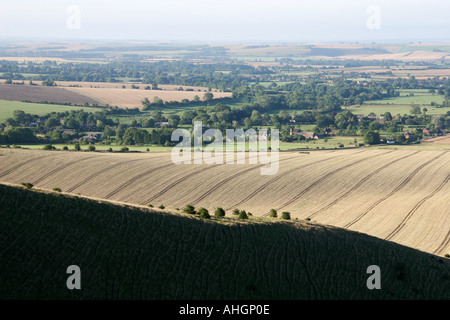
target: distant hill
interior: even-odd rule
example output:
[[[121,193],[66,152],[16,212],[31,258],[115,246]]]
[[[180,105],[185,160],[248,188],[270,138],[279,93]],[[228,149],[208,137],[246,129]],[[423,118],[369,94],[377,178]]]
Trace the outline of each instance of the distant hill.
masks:
[[[215,218],[209,221],[186,215],[161,212],[149,209],[125,206],[65,195],[26,190],[18,187],[0,185],[0,299],[277,299],[450,299],[450,260],[419,251],[360,233],[333,227],[302,222],[266,222],[256,219],[242,222],[229,218]],[[68,290],[66,286],[67,275],[66,270],[72,264],[81,268],[81,290]],[[369,290],[366,285],[369,265],[378,265],[381,270],[381,289]]]

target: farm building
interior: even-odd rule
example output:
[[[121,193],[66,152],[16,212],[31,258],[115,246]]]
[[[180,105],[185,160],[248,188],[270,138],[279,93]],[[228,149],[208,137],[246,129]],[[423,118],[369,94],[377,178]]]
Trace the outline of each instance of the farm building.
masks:
[[[64,129],[66,130],[61,130],[61,134],[64,135],[74,135],[75,133],[76,132],[70,129]]]
[[[339,130],[333,130],[329,128],[325,129],[326,136],[327,135],[335,135],[339,134]]]
[[[301,129],[295,129],[295,128],[290,130],[290,135],[300,135],[307,139],[316,140],[320,139],[320,137],[316,134],[313,132],[306,132],[299,130]]]
[[[102,134],[100,133],[91,133],[93,132],[89,133],[85,136],[82,137],[83,139],[93,142],[97,141],[102,138]]]
[[[372,112],[370,113],[369,113],[367,117],[370,119],[377,119],[378,118],[376,114]]]

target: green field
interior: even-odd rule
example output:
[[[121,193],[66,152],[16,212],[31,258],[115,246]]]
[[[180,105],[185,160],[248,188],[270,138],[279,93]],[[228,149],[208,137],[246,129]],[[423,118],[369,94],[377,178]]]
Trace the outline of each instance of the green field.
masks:
[[[34,79],[39,77],[42,76],[47,77],[51,76],[47,74],[27,73],[21,73],[25,78],[25,80],[23,81],[34,80]],[[14,82],[20,82],[23,80],[14,80]],[[5,73],[2,73],[2,77],[5,77]]]
[[[363,143],[363,137],[344,137],[338,136],[336,137],[328,137],[326,143],[324,139],[316,140],[312,140],[308,142],[299,143],[293,142],[279,142],[279,148],[282,152],[284,150],[301,149],[322,149],[339,148],[340,143],[347,147],[353,147],[355,138],[357,139],[357,143]],[[136,146],[132,145],[128,145],[129,151],[148,152],[147,149],[151,152],[171,151],[173,147],[152,145],[144,146],[140,145]],[[96,151],[106,151],[111,147],[116,153],[124,146],[115,144],[109,145],[95,144]],[[22,148],[33,149],[42,149],[46,144],[16,144]],[[64,146],[68,146],[69,150],[74,150],[74,145],[68,144],[51,144],[56,148],[62,150]],[[258,148],[257,144],[252,144],[246,143],[245,150],[257,150]],[[81,145],[82,150],[88,150],[88,145]],[[271,146],[270,141],[268,141],[268,146]],[[224,145],[224,151],[225,149],[225,143]]]
[[[152,152],[171,151],[172,147],[159,146],[155,145],[150,145],[148,146],[125,146],[129,148],[129,151],[147,152],[147,148]],[[96,151],[107,151],[110,147],[114,152],[118,152],[124,145],[107,145],[95,144]],[[30,149],[42,149],[46,144],[17,144],[16,146],[23,148]],[[57,149],[62,150],[64,146],[68,146],[69,150],[74,150],[74,144],[51,144]],[[88,145],[80,145],[81,150],[88,150]]]
[[[299,143],[293,142],[280,142],[279,147],[280,145],[280,150],[303,149],[326,149],[341,148],[339,147],[342,143],[346,148],[355,146],[354,140],[357,140],[356,144],[363,143],[363,137],[343,136],[336,136],[334,137],[326,137],[327,141],[325,143],[325,139],[313,140],[306,142]]]
[[[410,104],[429,105],[433,102],[438,104],[442,104],[446,98],[442,95],[439,95],[435,93],[430,93],[425,89],[413,89],[411,90],[397,90],[401,93],[399,97],[388,98],[377,100],[366,101],[363,103],[367,105],[376,104],[384,104],[405,105]],[[413,96],[409,95],[413,94]]]
[[[310,75],[319,74],[318,72],[312,71],[287,71],[283,72],[279,72],[278,74],[285,75],[291,75],[306,76]]]
[[[262,81],[257,84],[265,87],[268,87],[274,82],[279,86],[285,85],[288,84],[294,83],[294,81],[293,81]],[[256,85],[256,82],[255,83]]]
[[[363,105],[359,107],[346,109],[355,114],[360,114],[367,115],[371,113],[375,113],[377,115],[383,114],[389,112],[394,116],[397,114],[403,115],[406,114],[410,114],[411,105],[395,105],[397,104],[391,105],[386,104],[384,105]],[[439,108],[428,106],[426,106],[427,110],[426,114],[446,114],[450,109],[450,108]]]
[[[81,107],[61,105],[51,104],[27,103],[23,102],[15,101],[0,100],[0,123],[6,122],[6,119],[11,118],[13,115],[14,110],[21,110],[26,113],[35,114],[42,116],[52,112],[63,112],[73,110],[86,110],[86,108]]]

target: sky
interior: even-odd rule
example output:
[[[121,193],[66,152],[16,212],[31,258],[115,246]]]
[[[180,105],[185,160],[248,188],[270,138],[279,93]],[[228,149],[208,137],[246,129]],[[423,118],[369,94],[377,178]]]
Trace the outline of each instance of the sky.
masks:
[[[119,40],[175,41],[180,42],[194,41],[217,42],[348,42],[359,41],[364,42],[399,41],[428,41],[441,42],[450,41],[449,0],[269,0],[70,0],[0,0],[0,40]]]

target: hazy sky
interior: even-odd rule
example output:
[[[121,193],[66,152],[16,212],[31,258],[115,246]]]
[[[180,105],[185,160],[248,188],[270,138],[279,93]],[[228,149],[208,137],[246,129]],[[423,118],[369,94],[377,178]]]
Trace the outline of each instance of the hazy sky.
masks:
[[[450,0],[261,0],[71,0],[0,0],[0,39],[11,39],[15,38],[45,40],[83,39],[177,41],[213,41],[217,42],[264,41],[314,42],[353,41],[393,41],[397,40],[416,41],[450,41],[450,35]]]

